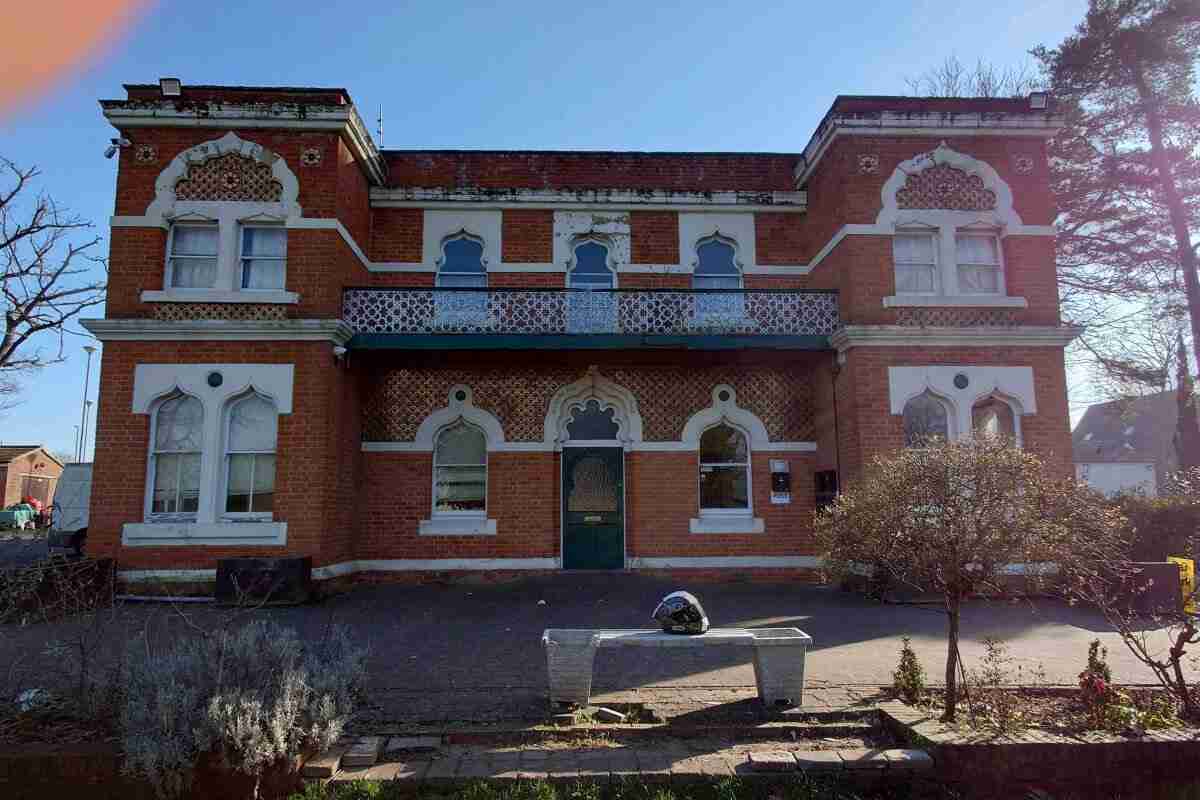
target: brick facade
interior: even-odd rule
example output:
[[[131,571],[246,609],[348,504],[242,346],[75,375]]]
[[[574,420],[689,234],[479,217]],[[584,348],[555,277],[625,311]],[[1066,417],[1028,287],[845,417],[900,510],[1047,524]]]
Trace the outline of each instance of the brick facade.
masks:
[[[1021,417],[1022,445],[1067,471],[1070,452],[1062,342],[1025,343],[1060,324],[1053,239],[1046,231],[1055,218],[1042,135],[968,135],[927,121],[940,112],[1006,114],[1036,133],[1049,125],[1016,101],[967,101],[947,107],[894,98],[839,98],[803,160],[800,154],[426,151],[375,151],[343,90],[186,88],[183,102],[162,105],[154,87],[133,86],[129,102],[105,101],[106,114],[135,144],[120,151],[105,327],[89,548],[119,560],[121,570],[210,570],[226,555],[308,555],[331,576],[355,573],[546,569],[562,559],[561,445],[547,446],[543,429],[557,392],[592,373],[612,382],[636,408],[643,430],[624,453],[624,547],[628,565],[708,576],[737,563],[738,574],[793,574],[816,563],[811,534],[815,470],[836,470],[844,484],[857,478],[872,457],[902,446],[902,420],[889,408],[889,366],[1014,367],[1031,370],[1037,411]],[[627,263],[617,264],[620,291],[692,291],[695,250],[680,238],[712,218],[723,237],[737,229],[746,290],[836,291],[841,325],[849,330],[904,331],[930,337],[929,344],[851,344],[840,349],[816,339],[755,343],[753,327],[735,344],[715,328],[697,335],[600,346],[578,337],[565,346],[536,335],[459,337],[449,346],[357,336],[338,327],[346,287],[430,288],[438,268],[427,254],[443,245],[427,227],[429,215],[487,211],[500,241],[485,275],[489,290],[561,290],[568,286],[555,213],[582,208],[621,212],[628,228],[598,233]],[[290,412],[279,415],[273,521],[286,523],[286,546],[173,543],[139,547],[121,543],[125,525],[145,522],[152,406],[136,411],[138,365],[156,365],[194,378],[195,365],[290,365]],[[154,218],[160,177],[180,154],[191,160],[178,201],[248,195],[288,230],[284,291],[294,299],[263,299],[234,287],[192,298],[164,286],[171,211]],[[898,291],[883,193],[902,163],[931,155],[941,142],[957,161],[907,179],[893,206],[906,211],[975,209],[999,215],[1004,281],[1009,303],[888,304]],[[496,535],[421,533],[433,510],[433,446],[417,441],[422,423],[447,406],[451,386],[469,386],[474,407],[498,422],[505,439],[487,445],[487,514]],[[738,408],[765,431],[750,453],[751,512],[762,532],[695,532],[700,514],[698,450],[683,439],[687,420],[711,407],[717,385],[733,387]],[[858,135],[851,128],[822,142],[837,114],[920,114],[930,130]],[[242,142],[228,178],[198,150],[233,132]],[[770,460],[785,459],[791,468],[791,503],[771,503]],[[994,346],[945,344],[950,331],[998,337]],[[201,126],[163,122],[208,108]],[[342,129],[306,121],[318,113],[346,118]],[[478,238],[481,216],[466,214],[461,229]],[[147,109],[136,125],[122,121]]]

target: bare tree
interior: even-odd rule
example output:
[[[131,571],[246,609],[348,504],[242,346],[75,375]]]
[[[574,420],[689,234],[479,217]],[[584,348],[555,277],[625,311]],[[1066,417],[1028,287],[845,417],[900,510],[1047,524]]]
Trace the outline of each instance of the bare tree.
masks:
[[[31,197],[32,183],[40,173],[36,167],[22,168],[0,156],[0,268],[4,272],[0,288],[5,304],[4,326],[0,340],[0,384],[14,385],[16,372],[40,368],[63,359],[63,346],[68,324],[86,309],[104,303],[105,281],[94,279],[93,270],[97,264],[104,266],[105,260],[91,253],[101,238],[87,234],[93,224],[66,212],[48,194],[40,193]],[[57,337],[57,352],[46,356],[38,345],[43,334]]]
[[[940,64],[918,75],[905,77],[905,82],[911,94],[919,96],[942,97],[1022,97],[1039,88],[1039,78],[1037,72],[1031,64],[1027,63],[1017,66],[1001,67],[978,60],[974,67],[969,67],[952,54]]]

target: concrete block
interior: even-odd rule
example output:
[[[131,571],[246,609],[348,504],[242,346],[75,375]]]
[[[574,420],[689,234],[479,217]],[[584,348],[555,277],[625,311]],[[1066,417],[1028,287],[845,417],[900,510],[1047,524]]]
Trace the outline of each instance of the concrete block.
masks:
[[[759,772],[790,772],[797,770],[797,762],[790,752],[784,751],[759,751],[748,753],[748,762],[752,771]]]
[[[848,770],[882,770],[888,766],[888,761],[884,750],[878,749],[844,749],[837,751],[843,763],[843,767]]]
[[[392,737],[388,739],[384,750],[385,752],[402,751],[428,751],[435,750],[441,746],[441,738],[437,736],[415,736],[413,737]]]
[[[377,762],[383,743],[383,737],[371,736],[367,737],[361,737],[354,741],[342,757],[341,764],[343,768],[371,766]]]
[[[933,769],[933,759],[924,750],[914,749],[889,749],[883,751],[888,763],[889,769],[903,769],[915,771]]]
[[[799,768],[807,772],[826,772],[841,771],[843,767],[843,761],[837,751],[828,750],[824,751],[799,751],[792,754]]]
[[[301,770],[302,776],[306,778],[323,779],[332,777],[339,769],[343,755],[349,749],[349,745],[336,745],[315,757],[305,762]]]

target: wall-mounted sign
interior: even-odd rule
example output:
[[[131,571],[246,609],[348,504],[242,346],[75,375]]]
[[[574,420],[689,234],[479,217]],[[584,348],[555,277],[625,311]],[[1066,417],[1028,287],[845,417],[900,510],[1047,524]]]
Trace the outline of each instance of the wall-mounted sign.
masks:
[[[781,459],[770,459],[771,492],[771,504],[791,504],[791,485],[790,466],[788,461]]]

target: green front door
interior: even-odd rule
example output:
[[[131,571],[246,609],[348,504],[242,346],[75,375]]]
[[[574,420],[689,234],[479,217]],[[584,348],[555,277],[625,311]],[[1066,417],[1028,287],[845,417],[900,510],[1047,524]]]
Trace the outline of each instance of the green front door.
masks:
[[[563,542],[563,568],[568,569],[620,569],[624,567],[623,450],[619,447],[565,447],[562,452]]]

